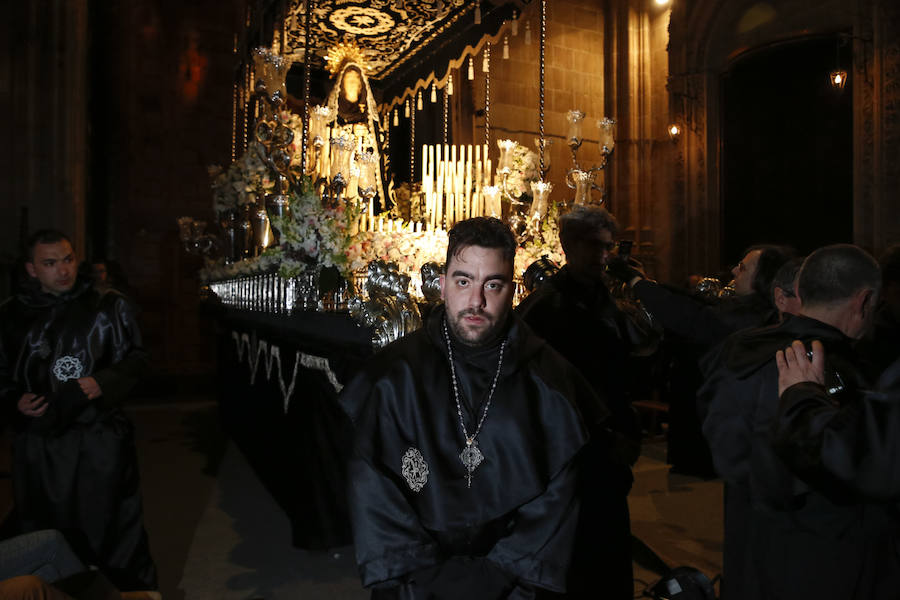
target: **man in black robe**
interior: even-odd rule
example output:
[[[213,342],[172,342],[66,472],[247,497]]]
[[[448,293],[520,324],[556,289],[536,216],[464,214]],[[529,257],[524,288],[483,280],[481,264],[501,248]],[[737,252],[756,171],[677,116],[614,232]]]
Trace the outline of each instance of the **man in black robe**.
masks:
[[[731,272],[733,276],[734,296],[710,301],[689,295],[682,290],[657,283],[647,278],[642,271],[615,257],[610,262],[608,273],[629,284],[635,297],[665,331],[666,336],[662,350],[663,356],[670,356],[662,398],[669,403],[668,460],[675,471],[706,477],[713,475],[710,453],[702,435],[695,399],[702,380],[698,364],[700,357],[735,331],[750,327],[757,327],[778,322],[779,315],[773,302],[771,284],[780,267],[793,256],[793,250],[785,246],[763,244],[751,246]]]
[[[433,309],[423,328],[388,346],[345,388],[340,399],[356,428],[355,449],[350,464],[350,501],[356,556],[364,586],[373,587],[373,598],[458,599],[534,598],[544,590],[563,592],[578,515],[574,458],[588,438],[577,405],[589,406],[596,412],[588,420],[602,420],[606,411],[577,372],[511,312],[515,241],[508,227],[498,220],[480,217],[461,222],[450,231],[446,274],[440,277],[444,306]]]
[[[631,467],[639,455],[641,431],[628,394],[637,385],[637,363],[634,357],[643,348],[652,347],[653,336],[616,305],[607,287],[604,270],[615,244],[616,220],[605,209],[577,208],[560,219],[560,241],[566,256],[566,264],[517,307],[516,312],[539,335],[576,367],[611,411],[611,418],[601,423],[587,423],[593,437],[579,458],[581,513],[567,595],[571,598],[596,598],[600,589],[604,598],[632,599],[633,593],[630,523],[627,500],[633,479]],[[612,435],[604,435],[606,427]]]
[[[834,245],[817,250],[803,262],[797,288],[802,310],[779,325],[736,333],[706,359],[707,380],[698,396],[704,414],[703,429],[711,448],[715,467],[725,482],[724,590],[730,600],[742,598],[856,598],[854,590],[862,573],[859,562],[872,533],[870,517],[836,490],[814,489],[794,475],[776,453],[772,440],[772,428],[778,405],[778,382],[775,354],[796,339],[808,342],[818,339],[828,351],[828,385],[835,403],[851,402],[867,379],[858,367],[852,342],[863,335],[874,311],[881,279],[877,262],[863,250],[851,245]]]
[[[77,277],[74,251],[68,238],[58,231],[40,230],[29,239],[25,267],[29,276],[19,293],[0,306],[0,399],[4,413],[14,424],[13,477],[16,512],[24,532],[53,528],[61,530],[84,563],[96,565],[122,590],[156,589],[156,572],[143,526],[139,479],[132,426],[119,406],[146,367],[147,355],[143,348],[133,305],[116,291],[96,292],[90,282]]]
[[[814,340],[810,358],[802,341],[797,340],[776,355],[779,373],[780,404],[774,430],[774,444],[777,452],[793,472],[815,489],[828,493],[836,490],[858,507],[860,514],[866,514],[872,524],[868,528],[871,538],[845,568],[849,575],[852,569],[862,573],[854,597],[878,600],[895,599],[900,588],[900,519],[896,510],[900,495],[900,358],[883,372],[873,389],[866,391],[859,400],[841,405],[834,402],[826,384],[825,353],[820,342]]]

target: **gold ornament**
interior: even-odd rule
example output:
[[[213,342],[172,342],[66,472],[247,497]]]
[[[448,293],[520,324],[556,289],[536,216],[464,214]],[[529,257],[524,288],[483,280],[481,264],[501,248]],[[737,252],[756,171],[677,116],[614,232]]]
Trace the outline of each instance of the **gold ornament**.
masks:
[[[353,63],[364,69],[367,75],[371,71],[371,67],[366,64],[366,59],[360,47],[356,43],[354,39],[349,41],[342,41],[328,51],[326,55],[326,68],[331,73],[332,77],[340,73],[343,68],[346,64]]]

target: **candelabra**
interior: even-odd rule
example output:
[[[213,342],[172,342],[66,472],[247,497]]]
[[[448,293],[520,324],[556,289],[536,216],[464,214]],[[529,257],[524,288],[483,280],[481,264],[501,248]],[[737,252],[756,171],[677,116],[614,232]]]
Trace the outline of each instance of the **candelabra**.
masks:
[[[207,223],[204,221],[198,221],[188,216],[177,217],[180,239],[186,251],[192,254],[202,255],[207,256],[211,254],[216,244],[216,237],[206,232]]]
[[[595,183],[597,174],[606,167],[615,145],[615,120],[608,118],[598,119],[597,123],[600,133],[598,141],[601,157],[600,164],[584,169],[578,164],[577,153],[584,139],[582,132],[582,123],[586,115],[581,110],[570,110],[567,114],[568,127],[567,143],[571,151],[574,168],[567,171],[566,182],[569,187],[576,190],[574,204],[579,205],[589,205],[594,204],[591,194],[591,189],[597,189],[601,191],[601,198],[600,203],[602,203],[604,190]]]
[[[331,160],[330,167],[330,179],[324,176],[320,176],[315,185],[324,204],[330,207],[337,207],[342,200],[350,179],[350,157],[354,150],[353,140],[344,136],[330,139],[329,147]]]
[[[513,160],[512,153],[517,144],[515,141],[508,139],[497,140],[498,147],[500,152],[497,169],[497,174],[501,178],[499,187],[504,197],[508,199],[513,206],[518,206],[524,204],[519,200],[520,194],[512,194],[508,187],[508,180],[513,168]]]
[[[262,158],[267,165],[273,177],[274,185],[273,193],[267,194],[263,200],[263,206],[258,205],[254,211],[254,227],[258,243],[263,249],[274,242],[274,236],[268,235],[271,231],[270,222],[271,218],[284,218],[289,216],[290,210],[288,191],[294,183],[290,172],[291,154],[289,147],[294,139],[294,131],[282,122],[281,110],[286,94],[284,87],[285,77],[291,65],[291,61],[263,47],[254,49],[253,56],[256,72],[259,77],[255,89],[256,96],[262,101],[264,115],[258,122],[254,131],[256,139],[264,150]]]

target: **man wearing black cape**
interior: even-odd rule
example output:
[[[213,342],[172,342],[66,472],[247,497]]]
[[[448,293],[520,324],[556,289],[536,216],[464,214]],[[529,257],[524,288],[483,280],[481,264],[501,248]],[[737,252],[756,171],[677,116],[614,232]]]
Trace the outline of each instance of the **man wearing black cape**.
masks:
[[[843,243],[815,250],[803,263],[796,288],[801,301],[800,315],[786,317],[780,325],[737,332],[706,358],[707,381],[697,396],[704,416],[703,430],[709,442],[716,468],[725,482],[725,521],[723,591],[729,599],[769,600],[776,598],[869,598],[861,586],[868,581],[866,557],[883,544],[881,525],[886,521],[878,508],[858,504],[850,491],[839,485],[811,486],[783,461],[774,440],[779,392],[775,354],[797,339],[809,345],[816,339],[827,349],[829,401],[840,406],[856,402],[868,379],[852,346],[869,327],[882,280],[877,262],[861,248]]]
[[[99,293],[88,281],[77,277],[74,252],[68,237],[55,230],[41,230],[32,235],[27,245],[26,270],[29,276],[18,293],[0,306],[0,404],[2,416],[11,420],[16,431],[14,439],[13,482],[17,515],[23,532],[59,528],[84,563],[97,566],[120,590],[154,590],[158,582],[142,519],[142,505],[132,425],[120,407],[148,364],[133,306],[122,294],[110,289]]]
[[[458,223],[449,234],[446,275],[441,278],[443,305],[432,312],[423,328],[385,348],[345,389],[340,400],[355,424],[356,440],[350,467],[350,503],[356,553],[363,585],[373,588],[373,598],[465,598],[469,599],[536,598],[543,590],[564,591],[578,513],[573,459],[588,439],[576,400],[594,408],[601,419],[607,413],[580,375],[512,313],[514,240],[509,228],[497,219],[480,217]]]

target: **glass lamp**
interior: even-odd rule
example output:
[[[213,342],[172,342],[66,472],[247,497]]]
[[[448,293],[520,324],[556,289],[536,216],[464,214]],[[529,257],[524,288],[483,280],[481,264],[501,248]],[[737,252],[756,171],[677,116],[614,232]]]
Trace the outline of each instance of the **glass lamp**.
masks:
[[[615,130],[616,120],[606,117],[597,121],[597,125],[599,130],[599,137],[598,144],[602,155],[607,156],[612,153],[615,145]]]
[[[330,139],[331,159],[331,169],[330,173],[333,178],[340,174],[346,179],[349,175],[349,159],[354,146],[353,142],[347,137],[342,136]]]
[[[682,132],[681,126],[677,123],[673,123],[667,126],[667,133],[672,141],[674,142],[678,140]]]
[[[573,151],[580,147],[583,140],[582,125],[586,113],[576,109],[567,112],[566,118],[568,123],[567,138],[567,143]]]
[[[498,147],[500,152],[497,169],[497,173],[502,174],[509,174],[512,169],[512,151],[516,145],[515,141],[508,139],[497,140]]]
[[[314,106],[310,113],[310,117],[309,134],[313,144],[317,149],[323,147],[326,136],[327,125],[331,118],[331,110],[326,106]]]
[[[292,63],[292,61],[271,51],[267,48],[263,47],[258,47],[253,51],[253,56],[255,71],[264,84],[267,92],[270,98],[274,97],[277,92],[282,97],[286,75]]]
[[[484,198],[485,206],[485,213],[489,216],[496,218],[500,218],[501,214],[500,189],[498,186],[484,186],[482,189],[482,194]]]
[[[843,89],[846,83],[848,75],[846,71],[841,69],[836,69],[831,72],[829,76],[831,83],[832,87],[836,89]]]
[[[356,155],[356,161],[359,168],[358,188],[360,196],[364,198],[368,201],[376,195],[376,172],[377,160],[374,152],[364,152]]]
[[[544,217],[548,213],[549,205],[549,196],[552,190],[552,183],[541,181],[534,181],[530,183],[533,196],[532,208],[532,217],[538,220]]]

